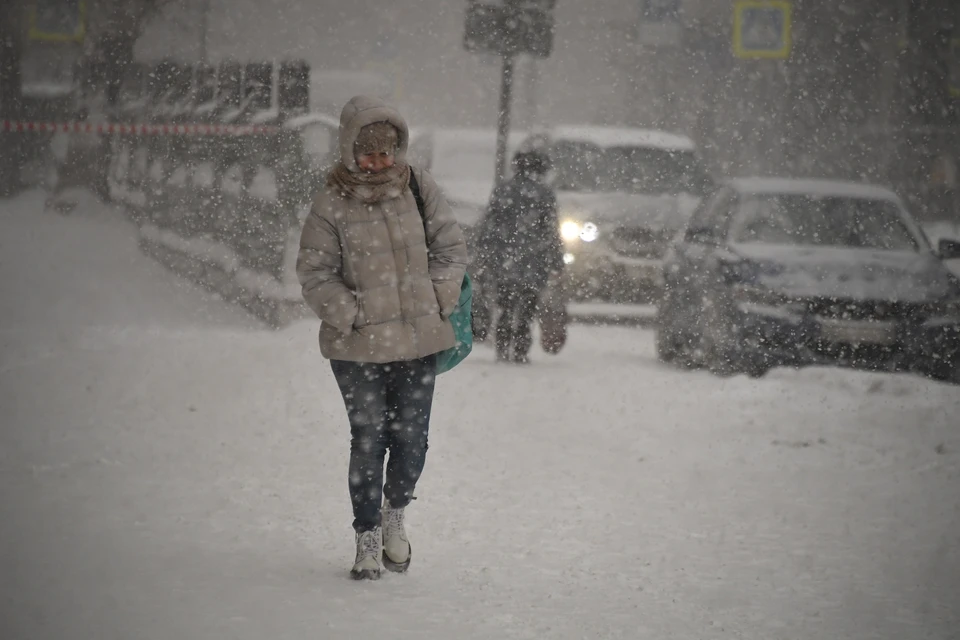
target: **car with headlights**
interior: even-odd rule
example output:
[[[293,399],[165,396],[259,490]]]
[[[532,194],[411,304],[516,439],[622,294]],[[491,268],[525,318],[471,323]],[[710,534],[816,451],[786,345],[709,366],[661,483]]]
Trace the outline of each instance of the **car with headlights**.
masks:
[[[664,291],[656,317],[656,349],[660,360],[705,366],[718,373],[760,375],[778,365],[840,364],[875,370],[909,370],[944,379],[960,381],[960,281],[945,266],[943,261],[960,257],[960,243],[942,238],[936,251],[898,196],[884,187],[835,181],[765,178],[744,178],[727,181],[704,200],[666,255],[663,268]]]
[[[552,182],[557,192],[558,214],[565,251],[567,288],[572,300],[626,303],[655,301],[659,297],[662,258],[670,241],[679,231],[702,198],[715,184],[697,156],[694,142],[685,136],[657,130],[602,126],[557,126],[536,133],[523,143],[522,148],[539,148],[548,152],[552,163]]]

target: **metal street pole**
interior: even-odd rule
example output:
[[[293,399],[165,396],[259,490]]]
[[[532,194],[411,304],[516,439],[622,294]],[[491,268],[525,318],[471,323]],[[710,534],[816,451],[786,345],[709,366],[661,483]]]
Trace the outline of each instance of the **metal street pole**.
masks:
[[[200,45],[199,58],[201,62],[207,62],[208,58],[208,47],[207,43],[208,37],[208,29],[210,8],[211,0],[201,0],[201,14],[200,27],[201,31],[200,38]]]
[[[539,66],[536,60],[533,56],[528,56],[526,60],[526,74],[524,87],[525,91],[526,122],[525,127],[531,129],[535,128],[539,122],[539,107],[538,100],[540,75]]]
[[[498,118],[496,165],[495,186],[499,186],[505,178],[506,168],[507,142],[510,123],[510,112],[512,97],[512,90],[514,66],[514,55],[503,55],[500,100]]]
[[[15,1],[12,7],[6,10],[6,16],[0,23],[0,118],[18,119],[22,114],[22,91],[21,60],[23,48],[23,8],[22,3]],[[21,189],[20,170],[21,164],[22,134],[0,131],[0,196],[12,195]]]

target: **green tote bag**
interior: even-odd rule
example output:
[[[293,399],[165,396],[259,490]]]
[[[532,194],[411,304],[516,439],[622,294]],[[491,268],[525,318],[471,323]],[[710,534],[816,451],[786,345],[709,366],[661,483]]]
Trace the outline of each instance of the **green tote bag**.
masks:
[[[469,277],[465,272],[461,287],[460,295],[456,308],[450,317],[457,343],[452,347],[437,354],[436,370],[437,374],[443,373],[452,369],[466,358],[472,350],[473,344],[472,319],[472,309],[473,287]],[[416,177],[411,168],[409,184],[417,205],[421,218],[424,219],[425,207]]]

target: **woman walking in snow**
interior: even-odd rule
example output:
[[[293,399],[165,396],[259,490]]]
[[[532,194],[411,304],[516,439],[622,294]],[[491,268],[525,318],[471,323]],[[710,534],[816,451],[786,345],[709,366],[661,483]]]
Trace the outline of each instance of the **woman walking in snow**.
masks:
[[[456,308],[468,259],[463,233],[431,175],[404,163],[409,129],[399,113],[376,98],[360,96],[351,99],[342,110],[339,133],[340,160],[328,174],[325,186],[316,197],[301,234],[297,271],[305,300],[322,321],[319,339],[322,356],[328,358],[345,403],[352,435],[349,479],[357,552],[351,575],[357,579],[378,579],[382,564],[391,571],[406,571],[412,553],[404,527],[404,508],[409,504],[424,466],[435,377],[436,354],[455,345],[454,330],[448,317]],[[418,191],[423,203],[422,216],[414,194]],[[389,454],[384,484],[384,459]]]

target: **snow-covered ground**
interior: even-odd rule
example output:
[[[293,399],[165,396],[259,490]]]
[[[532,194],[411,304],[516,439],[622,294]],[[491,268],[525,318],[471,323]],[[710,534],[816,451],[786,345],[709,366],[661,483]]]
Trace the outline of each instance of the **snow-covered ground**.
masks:
[[[133,229],[116,210],[86,200],[68,217],[42,210],[42,193],[0,201],[0,408],[0,637],[15,640],[78,639],[451,638],[960,639],[960,388],[913,377],[821,369],[775,372],[760,381],[677,371],[655,362],[651,332],[635,328],[573,326],[567,349],[555,358],[538,353],[530,368],[498,367],[486,347],[439,381],[427,468],[408,518],[415,558],[409,574],[364,584],[347,579],[354,552],[345,479],[349,441],[342,403],[316,345],[316,322],[304,321],[275,333],[139,254]]]

